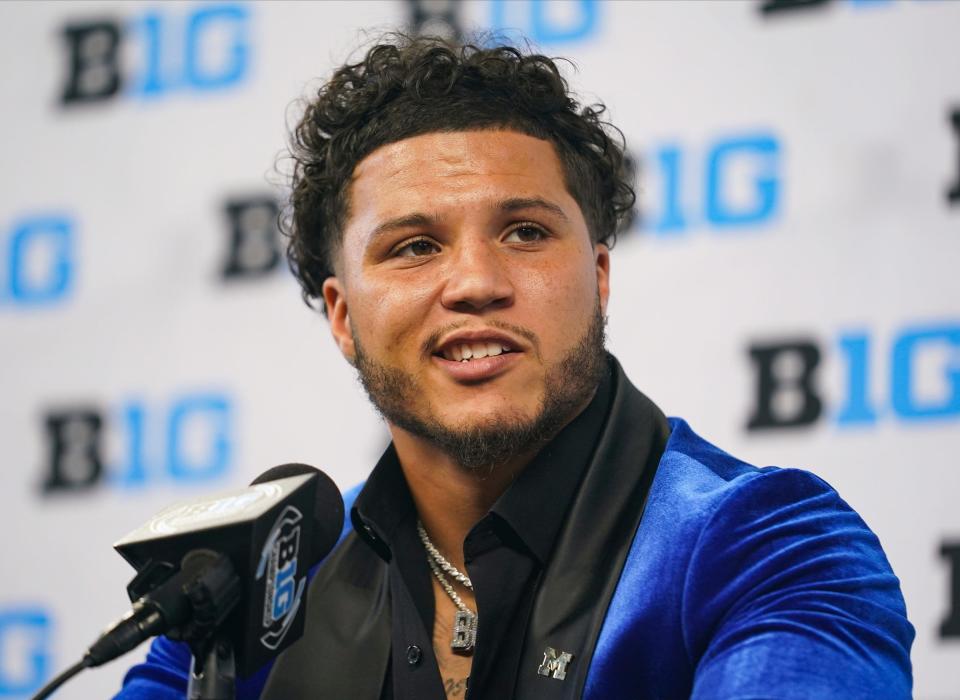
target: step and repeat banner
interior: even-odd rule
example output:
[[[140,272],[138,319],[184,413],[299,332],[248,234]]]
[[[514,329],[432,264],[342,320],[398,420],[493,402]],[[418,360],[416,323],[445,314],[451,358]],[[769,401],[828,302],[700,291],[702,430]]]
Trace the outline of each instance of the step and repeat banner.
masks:
[[[671,415],[685,416],[699,433],[748,461],[811,469],[835,486],[878,534],[900,579],[917,635],[913,653],[916,698],[960,698],[960,58],[960,2],[928,0],[745,0],[741,2],[601,2],[597,0],[394,0],[382,2],[7,2],[0,4],[0,319],[3,575],[0,579],[0,698],[25,698],[77,658],[103,627],[126,609],[125,584],[134,574],[110,545],[169,502],[243,484],[273,464],[298,461],[319,465],[344,489],[364,479],[389,438],[330,338],[325,319],[305,306],[283,261],[276,219],[283,197],[284,143],[305,96],[359,45],[392,28],[454,36],[499,29],[574,63],[567,75],[584,101],[603,100],[627,139],[640,190],[636,221],[613,250],[610,344],[633,380]],[[57,697],[109,697],[138,652],[112,666],[83,674]]]

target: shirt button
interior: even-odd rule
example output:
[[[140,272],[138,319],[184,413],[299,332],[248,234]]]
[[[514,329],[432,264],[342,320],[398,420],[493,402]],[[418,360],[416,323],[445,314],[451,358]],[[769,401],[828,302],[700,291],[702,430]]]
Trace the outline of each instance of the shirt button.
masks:
[[[419,646],[415,645],[407,646],[406,655],[408,665],[412,667],[419,665],[422,657],[422,652]]]

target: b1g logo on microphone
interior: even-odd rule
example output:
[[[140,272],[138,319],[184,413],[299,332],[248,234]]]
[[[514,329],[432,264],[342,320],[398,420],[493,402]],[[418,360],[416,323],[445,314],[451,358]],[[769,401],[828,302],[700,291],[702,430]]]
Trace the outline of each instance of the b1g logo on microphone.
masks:
[[[719,232],[741,229],[757,229],[773,221],[780,211],[783,194],[782,155],[783,149],[779,138],[766,129],[714,138],[701,148],[693,148],[676,143],[659,144],[641,154],[638,168],[642,175],[644,186],[641,196],[641,229],[661,238],[676,238],[695,228],[705,226]]]
[[[302,513],[296,508],[287,504],[271,529],[262,551],[256,574],[256,581],[265,580],[265,589],[262,625],[265,631],[259,640],[266,648],[276,650],[285,637],[299,610],[306,582],[306,576],[296,577],[299,559]]]
[[[0,606],[0,698],[22,698],[34,693],[46,682],[52,669],[51,637],[52,623],[50,615],[43,607],[31,606]]]
[[[0,311],[5,307],[33,308],[59,304],[69,297],[75,287],[76,224],[72,217],[58,212],[25,216],[14,221],[6,232],[0,227]]]
[[[879,343],[873,334],[862,331],[842,332],[833,344],[806,337],[752,343],[748,349],[755,375],[755,402],[746,427],[751,431],[805,427],[813,425],[825,415],[825,401],[818,384],[821,362],[828,347],[836,347],[842,360],[843,387],[839,393],[839,409],[829,414],[829,419],[844,427],[871,426],[889,414],[906,423],[960,420],[960,321],[911,326],[898,332],[888,345]],[[882,366],[889,380],[882,382],[883,375],[876,370],[877,354],[888,359]],[[884,390],[889,400],[877,397]]]
[[[139,15],[124,18],[102,17],[71,21],[60,32],[66,59],[66,74],[60,98],[63,107],[105,102],[126,95],[152,98],[176,92],[206,93],[238,85],[248,76],[250,61],[250,6],[245,3],[197,4],[185,14],[159,5]]]
[[[141,488],[160,481],[205,484],[226,474],[233,462],[235,408],[228,396],[219,392],[192,392],[177,396],[165,403],[147,402],[139,398],[126,400],[113,409],[97,404],[75,405],[49,409],[42,418],[43,435],[47,450],[43,490],[45,494],[83,491],[104,484],[125,488]],[[108,445],[114,449],[108,464],[106,452]]]

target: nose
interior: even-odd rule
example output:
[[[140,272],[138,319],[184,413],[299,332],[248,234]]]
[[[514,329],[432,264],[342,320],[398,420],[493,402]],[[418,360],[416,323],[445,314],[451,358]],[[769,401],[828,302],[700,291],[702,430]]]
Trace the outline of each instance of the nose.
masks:
[[[441,302],[445,308],[462,312],[474,313],[478,311],[506,307],[512,305],[514,298],[514,288],[506,265],[508,261],[495,248],[496,244],[488,240],[462,241],[454,255],[450,257]]]

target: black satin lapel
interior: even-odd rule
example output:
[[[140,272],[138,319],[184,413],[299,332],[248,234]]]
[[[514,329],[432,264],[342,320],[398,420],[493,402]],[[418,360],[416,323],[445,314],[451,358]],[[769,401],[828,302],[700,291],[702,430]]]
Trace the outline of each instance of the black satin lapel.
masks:
[[[387,566],[351,533],[317,572],[309,586],[304,636],[279,656],[268,678],[261,700],[342,700],[376,700],[380,698],[390,653],[390,607],[387,579]]]
[[[534,604],[518,672],[516,697],[526,700],[553,700],[581,697],[592,656],[609,604],[640,521],[647,494],[669,434],[669,425],[660,410],[627,380],[619,364],[615,364],[614,394],[608,419],[595,451],[590,467],[559,537]],[[538,675],[546,647],[573,654],[564,680]]]

